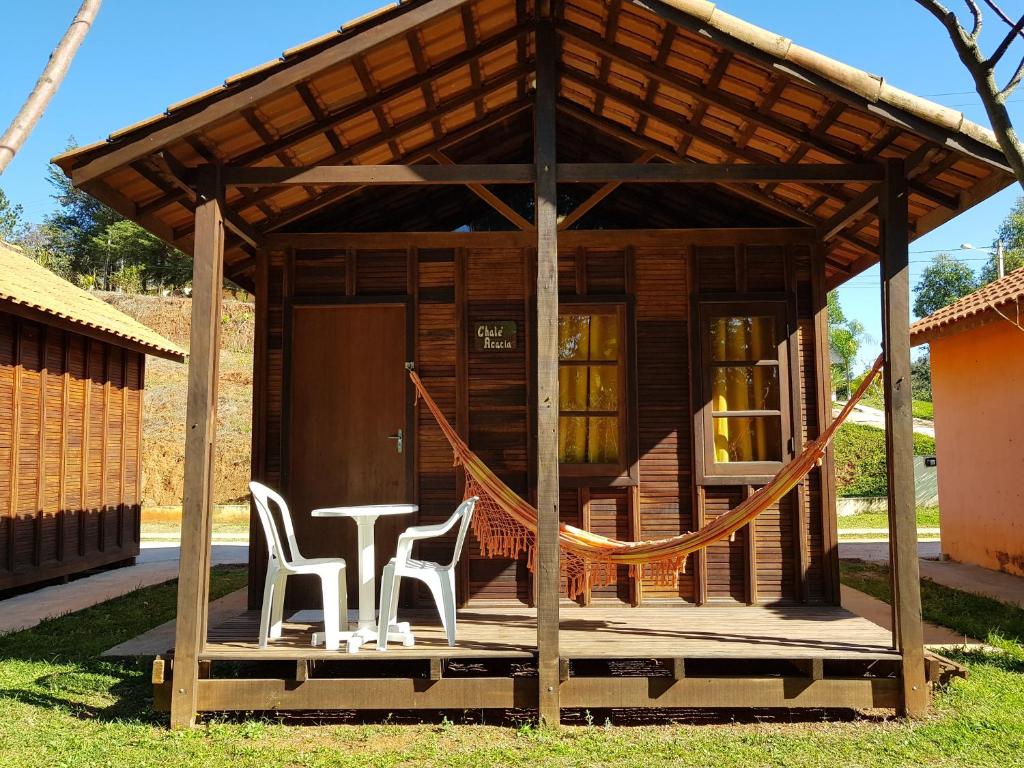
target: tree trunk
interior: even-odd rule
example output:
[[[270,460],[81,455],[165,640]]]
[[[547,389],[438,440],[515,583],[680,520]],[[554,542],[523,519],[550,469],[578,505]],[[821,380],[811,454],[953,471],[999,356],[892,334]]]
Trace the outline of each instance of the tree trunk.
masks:
[[[70,26],[51,56],[32,92],[0,140],[0,174],[2,174],[25,142],[42,116],[63,80],[77,51],[91,27],[101,6],[101,0],[84,0]]]

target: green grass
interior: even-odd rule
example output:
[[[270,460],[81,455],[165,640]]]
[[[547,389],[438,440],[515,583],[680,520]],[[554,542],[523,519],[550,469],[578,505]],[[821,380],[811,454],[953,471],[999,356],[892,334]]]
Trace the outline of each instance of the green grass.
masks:
[[[884,512],[838,516],[838,528],[841,533],[845,529],[871,529],[888,530],[888,515]],[[934,507],[917,507],[917,528],[939,528],[939,508]]]
[[[174,612],[174,582],[138,592],[0,639],[0,764],[7,768],[89,768],[93,766],[181,767],[354,766],[602,766],[810,766],[1012,766],[1024,755],[1024,650],[1007,640],[1001,654],[966,654],[959,657],[970,669],[969,679],[955,682],[937,697],[934,715],[921,722],[861,718],[850,722],[775,723],[614,727],[601,724],[552,730],[453,724],[397,725],[388,721],[370,725],[288,726],[266,719],[234,722],[219,718],[189,732],[168,732],[165,717],[150,712],[148,669],[142,663],[96,659],[96,653],[170,618]],[[244,570],[216,569],[211,589],[215,597],[242,585]],[[997,625],[1010,637],[1017,625],[993,610]],[[885,577],[869,572],[858,572],[859,583]],[[982,629],[969,624],[970,634]]]
[[[943,586],[928,579],[921,579],[922,614],[925,620],[948,627],[968,636],[981,639],[995,637],[1000,645],[1024,645],[1024,609],[986,597]],[[889,570],[887,566],[859,561],[841,561],[842,582],[890,604],[892,599]]]
[[[912,413],[915,418],[930,420],[934,420],[934,409],[933,402],[915,399],[912,402]],[[881,410],[884,409],[884,401],[883,396],[880,392],[870,391],[863,397],[861,402],[865,405]]]
[[[883,496],[887,494],[885,435],[883,430],[865,425],[846,423],[839,428],[833,444],[838,495],[846,497]],[[915,455],[933,455],[935,451],[935,442],[933,438],[915,433],[914,438]]]

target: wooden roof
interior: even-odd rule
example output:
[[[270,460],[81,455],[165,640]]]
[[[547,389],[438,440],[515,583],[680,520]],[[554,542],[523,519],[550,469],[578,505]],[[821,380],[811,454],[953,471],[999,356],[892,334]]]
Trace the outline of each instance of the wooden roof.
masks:
[[[79,186],[186,252],[191,250],[195,195],[181,180],[181,169],[213,162],[244,166],[277,166],[500,161],[531,150],[534,0],[412,0],[381,10],[226,81],[224,85],[170,106],[165,113],[112,134],[109,140],[63,154],[54,160]],[[553,4],[559,39],[559,157],[579,155],[582,135],[591,160],[714,163],[862,163],[902,157],[909,171],[911,237],[920,236],[1014,181],[993,135],[957,112],[891,87],[885,80],[840,63],[727,14],[702,0],[566,0]],[[834,286],[875,262],[879,236],[873,190],[866,184],[786,182],[683,189],[681,184],[646,192],[632,184],[618,190],[598,207],[609,219],[646,227],[664,210],[685,210],[708,226],[721,226],[744,214],[764,225],[815,226],[827,244],[828,282]],[[480,191],[306,186],[229,189],[227,272],[243,282],[253,266],[252,245],[268,232],[317,226],[344,230],[355,220],[363,230],[396,229],[395,221],[438,229],[465,225],[458,217],[481,210]],[[423,224],[424,209],[434,218]]]
[[[151,329],[96,297],[66,281],[28,257],[15,247],[0,241],[0,308],[20,314],[16,309],[27,310],[43,322],[50,318],[77,327],[79,333],[88,336],[96,336],[109,343],[138,349],[152,355],[182,362],[185,356],[183,350]]]
[[[911,326],[911,343],[915,346],[997,321],[1006,320],[1022,328],[1021,301],[1024,296],[1024,268],[1020,268],[918,321]]]

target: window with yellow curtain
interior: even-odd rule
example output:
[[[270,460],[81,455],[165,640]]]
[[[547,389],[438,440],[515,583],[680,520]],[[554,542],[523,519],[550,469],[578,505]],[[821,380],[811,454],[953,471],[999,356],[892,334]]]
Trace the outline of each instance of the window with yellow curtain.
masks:
[[[704,320],[707,397],[707,415],[705,425],[708,459],[720,469],[729,465],[760,463],[777,463],[783,460],[785,427],[783,414],[785,371],[783,349],[785,316],[781,305],[735,303],[717,306],[706,311]]]
[[[618,467],[622,466],[623,372],[623,314],[621,305],[601,308],[562,305],[559,318],[559,449],[560,463],[568,465]]]

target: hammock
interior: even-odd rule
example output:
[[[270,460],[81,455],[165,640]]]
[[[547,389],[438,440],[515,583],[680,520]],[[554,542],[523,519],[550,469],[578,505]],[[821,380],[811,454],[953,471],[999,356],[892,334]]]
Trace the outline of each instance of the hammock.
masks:
[[[660,584],[672,584],[685,569],[685,561],[690,554],[730,537],[784,497],[821,461],[836,431],[849,415],[881,369],[883,360],[880,356],[839,415],[817,439],[807,443],[800,454],[784,466],[770,482],[755,491],[735,508],[697,531],[654,541],[623,542],[560,523],[558,537],[569,598],[584,595],[591,586],[615,584],[619,566],[628,566],[630,577],[639,578],[648,575]],[[478,540],[482,556],[515,559],[526,553],[529,570],[534,571],[538,514],[535,508],[509,488],[469,447],[446,418],[415,372],[409,373],[417,392],[417,402],[422,399],[453,449],[455,466],[462,466],[466,477],[465,498],[479,496],[472,521],[472,528]]]

